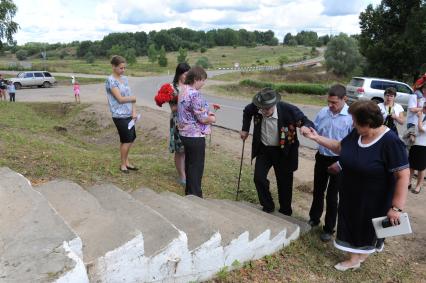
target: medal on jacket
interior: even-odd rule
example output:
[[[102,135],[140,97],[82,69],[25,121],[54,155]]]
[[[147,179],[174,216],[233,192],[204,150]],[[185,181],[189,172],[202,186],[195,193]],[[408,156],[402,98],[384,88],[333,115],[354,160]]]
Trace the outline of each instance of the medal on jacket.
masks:
[[[279,141],[281,149],[282,148],[284,148],[285,144],[286,133],[288,132],[288,128],[286,127],[281,127],[280,132],[280,141]]]

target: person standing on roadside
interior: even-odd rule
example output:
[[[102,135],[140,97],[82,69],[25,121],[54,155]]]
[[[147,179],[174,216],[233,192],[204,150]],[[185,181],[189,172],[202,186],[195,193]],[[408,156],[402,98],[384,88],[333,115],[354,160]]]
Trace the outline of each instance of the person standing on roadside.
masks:
[[[197,196],[201,198],[203,197],[201,185],[204,170],[205,156],[205,136],[209,134],[211,125],[216,122],[216,118],[215,114],[209,111],[209,105],[199,90],[204,86],[207,75],[203,68],[196,66],[190,69],[186,75],[185,81],[185,85],[180,91],[178,98],[178,128],[181,140],[184,146],[185,158],[185,167],[186,181],[185,194]]]
[[[80,102],[80,85],[78,81],[76,80],[75,80],[73,85],[73,89],[75,100],[75,101],[78,105]]]
[[[128,83],[127,77],[123,75],[126,68],[126,62],[123,57],[116,55],[111,58],[112,74],[107,79],[105,84],[108,101],[113,121],[117,129],[120,139],[120,152],[121,160],[120,171],[123,173],[128,174],[130,170],[137,170],[139,169],[130,164],[128,157],[129,151],[136,137],[135,125],[129,128],[129,122],[137,119],[135,104],[136,102],[136,96],[132,95]]]
[[[179,130],[177,125],[178,121],[177,105],[179,93],[184,86],[185,79],[190,67],[187,63],[184,62],[177,65],[173,81],[173,85],[174,93],[173,92],[174,99],[169,102],[170,107],[171,111],[170,124],[170,134],[169,149],[171,153],[174,153],[175,166],[179,176],[179,183],[184,186],[186,186],[185,163],[185,154],[183,144],[179,134]]]
[[[271,167],[274,167],[275,175],[277,180],[278,192],[280,207],[279,212],[290,216],[292,212],[291,204],[292,200],[293,178],[293,172],[298,168],[298,155],[299,141],[297,137],[296,129],[300,127],[300,133],[303,134],[310,131],[308,127],[314,127],[314,125],[304,114],[300,109],[293,105],[281,101],[281,95],[271,88],[264,88],[253,97],[253,101],[244,108],[243,113],[243,125],[240,134],[241,139],[244,140],[248,137],[252,118],[254,123],[252,147],[252,159],[256,158],[254,177],[254,181],[260,202],[265,212],[270,213],[275,210],[275,205],[270,192],[269,183],[267,176]]]
[[[1,73],[0,75],[0,101],[2,100],[6,101],[6,96],[7,82],[3,77]]]
[[[7,91],[9,95],[10,102],[15,102],[15,99],[16,89],[12,81],[8,81],[7,90]]]
[[[326,211],[323,231],[319,238],[323,241],[329,241],[332,237],[336,223],[338,204],[338,193],[340,184],[341,174],[334,171],[333,168],[340,157],[330,150],[320,145],[315,156],[314,178],[313,199],[309,214],[310,218],[309,223],[312,226],[317,226],[320,222],[324,207],[324,195],[327,190],[326,201]],[[329,88],[327,100],[328,102],[328,107],[323,107],[316,117],[314,123],[319,135],[332,139],[340,141],[352,131],[353,125],[352,117],[348,112],[348,106],[346,103],[346,89],[343,85],[337,84]]]

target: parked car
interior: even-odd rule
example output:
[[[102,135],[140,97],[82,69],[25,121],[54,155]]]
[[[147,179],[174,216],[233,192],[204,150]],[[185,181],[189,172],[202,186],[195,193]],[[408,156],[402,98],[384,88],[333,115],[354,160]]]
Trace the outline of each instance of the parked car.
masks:
[[[408,85],[402,82],[385,79],[378,78],[362,77],[353,77],[350,82],[346,87],[347,94],[349,103],[359,100],[372,100],[379,103],[384,101],[384,90],[389,87],[394,87],[397,91],[397,95],[394,101],[402,105],[405,110],[407,108],[409,95],[414,93],[413,92],[412,88]]]
[[[27,72],[22,72],[18,73],[17,77],[8,79],[14,84],[16,89],[19,89],[23,87],[33,87],[31,86],[43,87],[48,88],[57,83],[56,79],[49,72],[43,71],[25,71]]]

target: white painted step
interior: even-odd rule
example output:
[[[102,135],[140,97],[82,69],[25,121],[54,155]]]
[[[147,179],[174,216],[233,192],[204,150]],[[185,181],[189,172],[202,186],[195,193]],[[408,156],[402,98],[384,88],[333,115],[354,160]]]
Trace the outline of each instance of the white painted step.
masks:
[[[81,258],[82,254],[82,241],[69,227],[49,204],[43,196],[34,190],[28,180],[21,175],[3,166],[0,170],[0,282],[66,282],[87,283],[88,279],[85,267]]]
[[[42,193],[63,218],[81,238],[83,242],[83,259],[87,267],[89,278],[91,282],[142,282],[145,278],[146,272],[140,268],[144,263],[144,252],[143,237],[140,231],[134,228],[129,226],[112,212],[102,208],[94,196],[90,194],[78,185],[69,181],[58,181],[60,180],[47,183],[34,188]]]
[[[175,198],[195,203],[202,207],[204,207],[223,215],[233,220],[243,226],[249,233],[254,235],[254,237],[250,237],[251,241],[249,244],[249,248],[252,252],[247,254],[249,258],[242,258],[238,261],[245,260],[257,259],[277,251],[290,243],[290,241],[297,239],[299,235],[299,227],[293,224],[277,218],[273,221],[265,217],[260,213],[253,213],[245,209],[241,208],[234,202],[223,200],[207,200],[198,198],[190,195],[183,198],[179,196],[175,195]]]
[[[144,282],[164,281],[178,279],[191,273],[191,258],[187,244],[187,237],[185,233],[179,230],[161,214],[131,197],[130,195],[112,184],[95,185],[87,189],[89,193],[96,197],[102,207],[107,210],[112,212],[129,226],[133,227],[141,231],[144,239],[144,248],[145,252],[143,262],[140,268],[145,270],[145,275]]]
[[[200,208],[193,203],[181,203],[165,195],[158,194],[151,190],[146,188],[142,188],[131,193],[134,198],[149,206],[163,215],[179,229],[187,234],[188,240],[189,250],[191,254],[192,269],[191,273],[193,277],[190,281],[202,281],[211,278],[224,267],[228,265],[228,259],[235,258],[245,258],[247,253],[252,252],[249,248],[249,233],[240,225],[231,221],[225,217],[216,214],[215,212]]]

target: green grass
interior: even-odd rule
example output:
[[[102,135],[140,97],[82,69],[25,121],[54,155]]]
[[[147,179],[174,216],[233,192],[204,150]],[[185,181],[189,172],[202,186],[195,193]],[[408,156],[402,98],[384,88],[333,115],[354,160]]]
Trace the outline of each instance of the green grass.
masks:
[[[143,174],[133,174],[124,177],[119,170],[119,153],[116,147],[119,143],[115,128],[112,124],[105,128],[100,128],[93,114],[81,114],[87,105],[83,105],[48,103],[11,103],[1,102],[0,107],[0,118],[2,122],[0,128],[0,166],[7,166],[23,174],[31,180],[48,179],[57,177],[66,178],[82,184],[93,184],[100,181],[107,181],[112,182],[124,189],[134,189],[143,185],[160,190],[171,190],[182,195],[182,189],[175,180],[175,170],[173,166],[173,156],[167,152],[168,144],[167,138],[159,139],[152,137],[148,131],[142,133],[132,149],[130,157],[138,167],[143,168]],[[207,151],[206,174],[203,180],[203,190],[206,197],[229,198],[234,198],[238,161],[221,154],[220,150],[214,147],[208,147]],[[250,176],[250,168],[245,168],[241,185],[248,188],[242,195],[243,199],[250,201],[255,201],[254,187],[251,183]],[[57,127],[66,128],[62,131]]]
[[[0,102],[0,166],[6,166],[25,175],[34,185],[56,178],[66,178],[87,187],[98,182],[110,182],[127,191],[133,190],[142,186],[151,188],[157,191],[166,190],[182,194],[184,190],[176,182],[172,155],[167,152],[167,137],[155,136],[155,131],[151,130],[138,131],[138,139],[131,151],[131,160],[143,170],[127,175],[119,172],[118,138],[114,126],[98,124],[98,118],[90,110],[86,112],[87,105],[52,103],[12,103]],[[332,266],[343,258],[343,254],[319,240],[320,229],[315,229],[286,248],[262,259],[245,263],[236,263],[233,267],[241,269],[232,271],[221,269],[215,282],[380,282],[418,282],[422,279],[415,272],[415,266],[409,259],[409,255],[402,257],[387,250],[369,258],[360,270],[342,273],[334,270]],[[203,191],[205,196],[211,198],[225,198],[234,199],[239,165],[239,157],[229,153],[219,146],[207,147]],[[257,196],[252,179],[252,168],[248,165],[243,168],[241,184],[242,191],[241,199],[253,202],[257,202]],[[307,193],[294,189],[294,206],[309,197]],[[274,182],[271,183],[274,199],[277,195]]]
[[[207,57],[213,68],[224,67],[232,67],[237,61],[242,66],[278,65],[278,58],[283,55],[287,56],[290,62],[300,61],[304,58],[311,58],[310,49],[306,47],[270,46],[258,46],[253,48],[243,47],[217,47],[209,49],[204,53],[193,51],[188,51],[188,62],[192,65],[201,57]],[[38,70],[45,69],[52,72],[58,72],[81,73],[106,75],[111,72],[111,67],[108,58],[100,59],[96,59],[94,63],[90,64],[81,59],[67,57],[64,59],[52,58],[45,61],[38,58],[27,60],[32,63],[32,70]],[[138,57],[135,64],[128,66],[127,74],[133,76],[142,76],[169,73],[173,73],[177,63],[177,52],[167,53],[168,67],[161,67],[156,63],[149,62],[147,56]],[[0,60],[0,69],[9,70],[9,61],[16,61],[16,59],[4,56]]]

